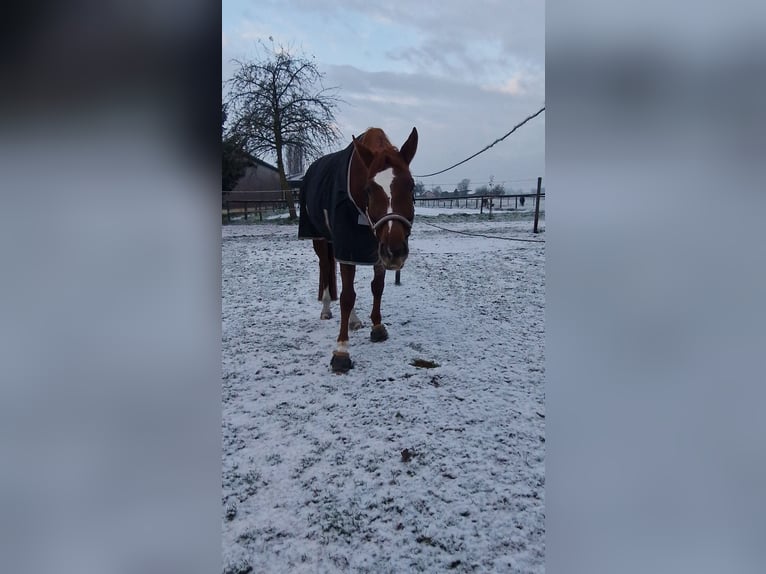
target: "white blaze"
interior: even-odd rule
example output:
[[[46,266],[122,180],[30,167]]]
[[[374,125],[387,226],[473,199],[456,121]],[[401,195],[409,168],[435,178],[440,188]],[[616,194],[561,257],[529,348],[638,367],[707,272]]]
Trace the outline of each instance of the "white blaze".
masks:
[[[394,177],[392,168],[389,168],[375,175],[374,180],[377,184],[381,186],[388,197],[389,201],[388,213],[392,213],[391,198],[391,189],[390,187]]]
[[[392,168],[389,168],[381,172],[380,172],[373,178],[376,183],[382,187],[387,196],[389,201],[387,213],[392,214],[392,200],[391,187],[390,187],[394,177]],[[388,221],[389,232],[392,228],[392,221]]]

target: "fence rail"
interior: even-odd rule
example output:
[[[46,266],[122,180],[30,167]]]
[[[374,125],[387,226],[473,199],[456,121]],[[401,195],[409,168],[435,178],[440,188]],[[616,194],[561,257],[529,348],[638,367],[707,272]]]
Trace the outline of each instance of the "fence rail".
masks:
[[[248,218],[248,208],[252,206],[250,213],[257,214],[262,222],[264,211],[285,208],[287,207],[287,203],[284,198],[284,192],[281,190],[267,190],[265,191],[226,191],[222,192],[222,209],[226,214],[227,221],[230,222],[232,212],[237,213],[243,213],[246,221]],[[299,202],[299,187],[290,189],[294,203]]]
[[[478,209],[483,215],[485,208],[491,215],[494,210],[500,209],[518,210],[521,203],[522,208],[527,199],[533,199],[535,213],[539,212],[541,199],[545,198],[545,192],[531,193],[500,195],[477,195],[457,197],[452,196],[432,197],[414,197],[415,206],[428,207],[458,208],[462,207]],[[285,208],[287,204],[284,199],[283,190],[268,190],[266,191],[222,191],[222,210],[225,211],[226,219],[230,222],[232,213],[243,213],[246,221],[249,214],[257,214],[262,222],[263,211]],[[291,188],[293,203],[299,202],[299,188]]]
[[[519,198],[523,207],[527,197],[537,201],[538,193],[525,193],[523,194],[501,195],[488,195],[456,197],[444,196],[435,198],[415,197],[415,206],[432,207],[457,208],[462,207],[479,209],[482,214],[485,208],[491,212],[492,209],[503,209],[504,204],[506,209],[519,209]],[[539,197],[544,198],[546,193],[540,193]]]

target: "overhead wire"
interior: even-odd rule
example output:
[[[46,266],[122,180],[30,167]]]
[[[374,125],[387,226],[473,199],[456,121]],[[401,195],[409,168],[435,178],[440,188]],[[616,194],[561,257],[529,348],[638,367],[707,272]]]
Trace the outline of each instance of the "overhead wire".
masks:
[[[414,175],[413,178],[424,178],[429,177],[443,173],[465,163],[481,154],[505,139],[526,123],[540,114],[545,110],[545,106],[544,106],[535,113],[529,116],[521,122],[513,127],[510,131],[484,148],[465,159],[451,166],[439,171],[423,175]]]

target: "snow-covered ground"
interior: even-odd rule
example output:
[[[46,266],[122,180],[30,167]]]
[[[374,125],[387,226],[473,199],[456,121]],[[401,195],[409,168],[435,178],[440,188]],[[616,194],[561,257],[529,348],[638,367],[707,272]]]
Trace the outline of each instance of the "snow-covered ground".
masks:
[[[346,375],[334,375],[328,366],[338,333],[339,303],[333,302],[333,320],[319,320],[321,305],[316,299],[318,265],[310,242],[297,240],[297,225],[277,223],[223,226],[222,261],[223,352],[223,548],[225,572],[543,572],[545,547],[544,514],[544,397],[544,244],[463,236],[432,227],[427,223],[471,233],[540,240],[545,234],[532,235],[530,218],[428,217],[418,209],[401,286],[394,286],[394,272],[387,273],[382,309],[390,340],[380,343],[369,342],[372,268],[357,267],[357,310],[366,327],[351,334],[350,352],[356,366]],[[410,364],[417,359],[438,364],[435,368],[420,368]]]

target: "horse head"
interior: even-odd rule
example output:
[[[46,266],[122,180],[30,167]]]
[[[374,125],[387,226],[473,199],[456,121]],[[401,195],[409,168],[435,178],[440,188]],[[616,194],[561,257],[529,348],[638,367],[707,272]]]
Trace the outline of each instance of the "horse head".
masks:
[[[359,138],[353,138],[354,148],[364,167],[364,183],[356,193],[363,196],[355,200],[358,206],[366,205],[366,213],[371,227],[378,240],[380,261],[387,270],[400,270],[408,257],[408,240],[414,218],[414,182],[409,166],[416,152],[418,140],[418,131],[414,128],[400,150],[390,144],[382,130],[371,128]]]

